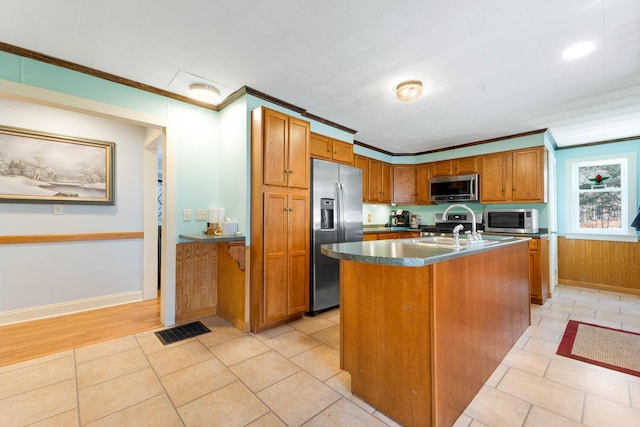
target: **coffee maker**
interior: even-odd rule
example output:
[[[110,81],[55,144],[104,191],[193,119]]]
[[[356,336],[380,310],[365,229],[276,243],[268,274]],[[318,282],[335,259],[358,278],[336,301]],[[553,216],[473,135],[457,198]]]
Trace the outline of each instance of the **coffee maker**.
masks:
[[[393,211],[392,209],[389,221],[389,227],[410,227],[410,215],[409,211],[400,209]]]

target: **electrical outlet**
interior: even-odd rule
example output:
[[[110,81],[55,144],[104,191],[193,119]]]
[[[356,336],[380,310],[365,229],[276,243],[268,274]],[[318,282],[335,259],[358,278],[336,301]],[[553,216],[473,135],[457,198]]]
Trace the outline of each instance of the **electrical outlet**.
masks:
[[[368,214],[367,218],[367,222],[369,222],[369,224],[372,220],[372,215],[370,214]]]
[[[192,219],[192,210],[190,209],[184,209],[183,212],[183,220],[186,221],[191,221]]]
[[[59,204],[54,204],[52,210],[54,215],[61,215],[64,213],[63,209],[63,205]]]
[[[196,220],[201,221],[206,221],[207,219],[207,210],[205,209],[196,209]]]

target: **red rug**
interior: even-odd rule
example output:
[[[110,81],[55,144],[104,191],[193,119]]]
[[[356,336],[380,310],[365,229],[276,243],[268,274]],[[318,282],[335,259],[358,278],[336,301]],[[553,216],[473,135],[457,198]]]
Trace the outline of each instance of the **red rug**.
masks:
[[[640,334],[571,320],[568,324],[556,353],[560,355],[640,377]]]

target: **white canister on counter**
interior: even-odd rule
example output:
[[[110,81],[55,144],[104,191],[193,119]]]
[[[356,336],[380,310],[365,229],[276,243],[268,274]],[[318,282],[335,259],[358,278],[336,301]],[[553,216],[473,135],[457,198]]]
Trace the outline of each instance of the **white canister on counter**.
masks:
[[[235,235],[238,230],[238,223],[236,222],[225,222],[221,224],[220,223],[221,227],[222,235],[225,236],[230,236]]]

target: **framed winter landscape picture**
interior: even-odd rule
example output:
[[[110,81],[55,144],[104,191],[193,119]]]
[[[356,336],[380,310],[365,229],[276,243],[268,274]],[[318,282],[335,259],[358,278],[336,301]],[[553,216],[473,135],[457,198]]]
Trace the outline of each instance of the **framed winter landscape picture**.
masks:
[[[114,205],[114,179],[115,143],[57,135],[22,129],[0,126],[0,202],[68,204],[97,204]]]

